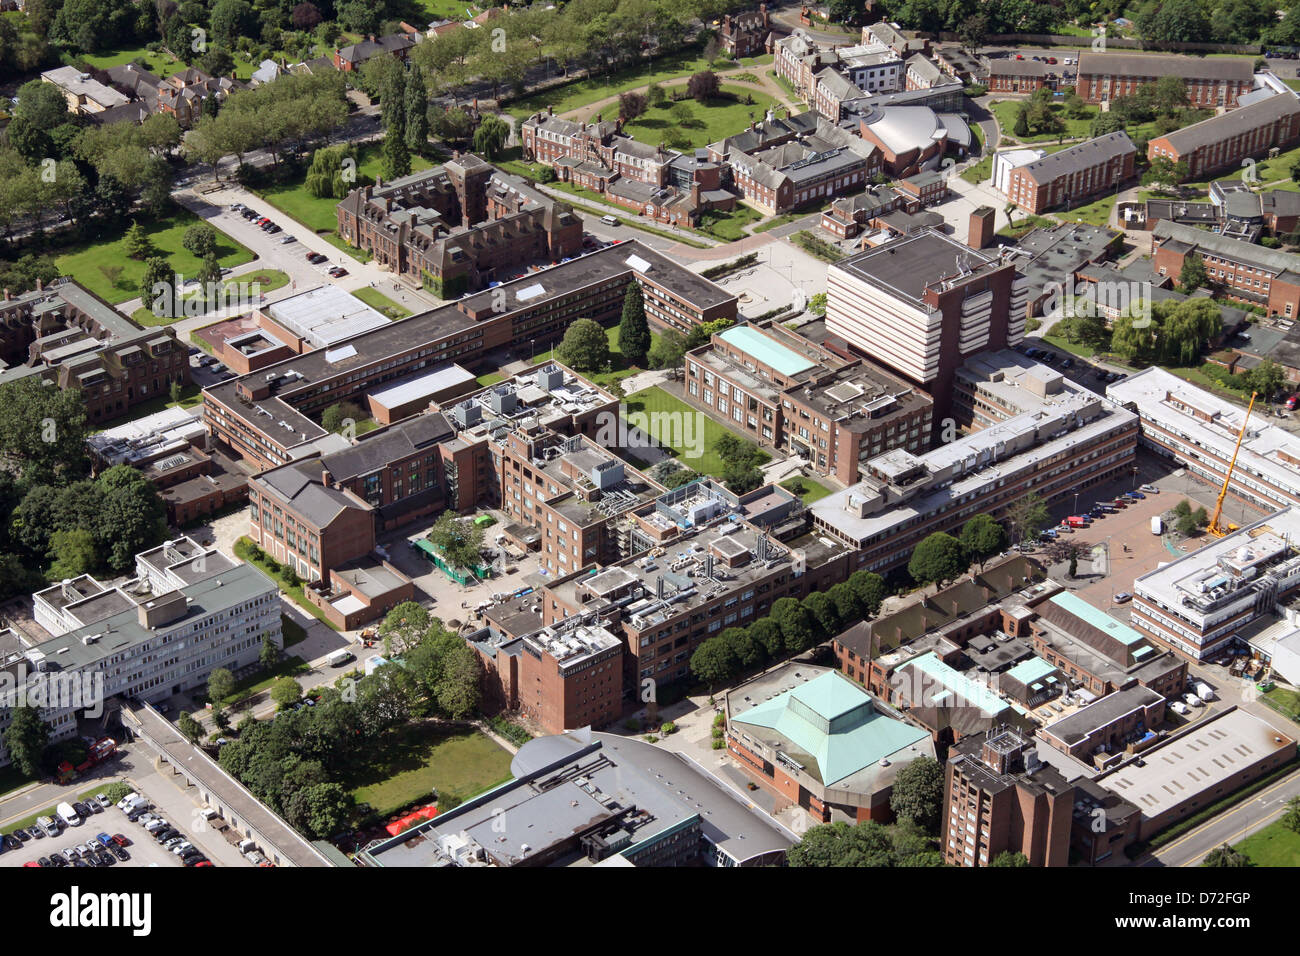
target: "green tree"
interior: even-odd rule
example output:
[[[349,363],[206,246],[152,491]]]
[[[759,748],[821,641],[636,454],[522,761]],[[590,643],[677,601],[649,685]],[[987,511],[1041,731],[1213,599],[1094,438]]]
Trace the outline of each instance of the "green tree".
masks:
[[[726,682],[738,672],[739,664],[728,644],[719,637],[706,639],[697,647],[690,659],[690,670],[696,678],[712,685]]]
[[[874,572],[859,570],[850,575],[847,583],[859,605],[863,616],[875,616],[888,592],[883,578]]]
[[[220,706],[234,693],[235,681],[232,672],[226,668],[219,667],[210,672],[207,684],[208,697],[215,711]]]
[[[6,470],[33,484],[68,481],[85,473],[89,466],[84,444],[88,433],[85,405],[78,391],[45,387],[37,376],[0,385],[0,457]]]
[[[1202,864],[1203,867],[1237,867],[1242,868],[1251,866],[1250,859],[1226,843],[1210,851],[1206,856]]]
[[[1265,358],[1260,365],[1246,373],[1246,387],[1257,394],[1264,401],[1270,401],[1283,387],[1286,383],[1286,376],[1282,368],[1270,359]]]
[[[1090,133],[1091,137],[1096,138],[1125,129],[1125,122],[1120,115],[1112,111],[1106,111],[1098,114],[1091,124]]]
[[[919,757],[900,769],[896,776],[890,799],[891,810],[899,817],[909,819],[928,832],[936,832],[944,804],[944,769],[938,761],[929,757]]]
[[[273,684],[270,691],[270,697],[280,710],[285,710],[302,699],[302,687],[297,680],[287,677],[282,677]]]
[[[757,620],[749,626],[748,631],[750,637],[757,645],[761,647],[769,658],[778,655],[782,649],[783,641],[781,630],[777,623],[766,617]]]
[[[1178,282],[1179,288],[1187,293],[1209,285],[1209,278],[1202,257],[1196,254],[1185,256],[1179,275]]]
[[[147,307],[157,316],[171,318],[178,314],[180,289],[175,284],[175,273],[167,259],[160,256],[153,256],[146,261],[145,270],[138,285],[138,290]]]
[[[56,531],[50,538],[50,551],[54,558],[49,574],[50,578],[57,580],[73,578],[92,571],[100,564],[100,558],[94,533],[80,527]]]
[[[124,244],[128,257],[137,260],[146,260],[153,254],[154,248],[151,241],[140,224],[134,220],[123,236]]]
[[[598,371],[604,368],[611,361],[608,340],[605,330],[593,320],[581,317],[569,326],[560,344],[556,349],[556,354],[564,364],[580,372]]]
[[[643,296],[639,282],[632,280],[628,285],[624,300],[619,330],[619,350],[630,365],[644,366],[651,343],[651,337],[645,312]]]
[[[746,628],[732,627],[723,630],[718,636],[729,648],[740,669],[746,669],[761,663],[766,657],[766,649],[752,638]]]
[[[359,406],[352,402],[341,402],[328,407],[322,412],[321,425],[327,432],[338,433],[349,427],[355,428],[358,423],[367,417]]]
[[[41,718],[38,709],[27,706],[13,707],[10,725],[3,732],[4,741],[12,762],[26,777],[37,777],[40,772],[40,761],[49,743],[49,728]]]
[[[1017,540],[1022,542],[1036,539],[1040,531],[1050,520],[1047,506],[1041,497],[1035,492],[1030,492],[1009,507],[1006,514],[1008,522]]]
[[[969,559],[981,562],[1005,549],[1008,537],[1003,526],[987,514],[980,514],[971,518],[963,525],[959,538],[962,548]]]
[[[420,644],[428,634],[433,624],[433,618],[422,605],[414,601],[406,601],[397,605],[386,614],[377,631],[378,635],[385,641],[385,654],[400,654]]]
[[[850,825],[842,820],[833,823],[817,825],[809,829],[798,844],[791,848],[787,855],[787,864],[792,867],[888,867],[894,863],[893,847],[888,829],[873,821]]]
[[[428,91],[423,72],[418,65],[413,65],[408,74],[404,94],[404,108],[405,116],[404,127],[407,148],[413,153],[419,154],[427,148],[430,124],[428,119],[429,103]]]
[[[410,152],[406,143],[404,130],[398,124],[394,123],[387,128],[382,151],[382,160],[383,174],[386,179],[391,180],[406,176],[411,172],[411,161]]]
[[[813,645],[816,634],[812,616],[795,598],[785,597],[774,602],[769,617],[780,628],[784,649],[792,653],[799,653]]]
[[[481,697],[482,664],[478,655],[466,642],[457,639],[456,645],[445,652],[442,659],[442,672],[434,690],[436,701],[441,711],[454,719],[463,719],[478,709]]]
[[[993,858],[989,865],[990,867],[1009,868],[1013,868],[1028,867],[1028,861],[1023,853],[1009,851],[1004,851]]]
[[[187,711],[182,711],[178,718],[177,724],[178,728],[184,737],[192,744],[196,743],[203,735],[204,731],[202,725]]]
[[[908,565],[908,572],[917,583],[924,584],[935,582],[942,583],[956,578],[966,570],[967,564],[961,544],[958,540],[943,532],[935,532],[920,542],[914,550]]]
[[[1159,157],[1153,161],[1141,180],[1142,186],[1158,185],[1172,188],[1187,179],[1189,175],[1189,169],[1185,161],[1174,162],[1167,157]]]
[[[134,565],[134,556],[163,540],[166,532],[166,507],[156,487],[136,468],[123,464],[107,469],[95,480],[93,492],[97,499],[93,522],[103,563],[117,573],[123,573]]]
[[[1017,110],[1013,128],[1013,135],[1018,138],[1024,138],[1030,135],[1028,116],[1029,114],[1028,107],[1022,103]]]
[[[816,625],[818,630],[823,637],[831,637],[839,633],[843,626],[835,603],[826,592],[813,592],[803,599],[803,607],[811,616]]]
[[[482,528],[448,510],[441,514],[429,532],[428,538],[454,567],[474,568],[482,562],[481,551],[483,547],[484,533]]]
[[[481,154],[490,161],[497,159],[508,141],[510,134],[509,126],[504,121],[494,114],[485,115],[473,135],[473,147],[475,152]]]
[[[200,260],[216,254],[218,237],[215,229],[206,222],[199,222],[188,227],[182,235],[182,246]]]
[[[686,348],[686,339],[681,333],[673,329],[667,329],[654,338],[648,354],[648,363],[652,369],[672,369],[679,368],[683,365]]]
[[[281,649],[274,641],[269,633],[263,635],[262,645],[259,655],[259,662],[262,667],[269,669],[274,667],[284,657]]]
[[[1300,833],[1300,797],[1292,797],[1286,804],[1286,810],[1280,821],[1283,826],[1297,833]]]

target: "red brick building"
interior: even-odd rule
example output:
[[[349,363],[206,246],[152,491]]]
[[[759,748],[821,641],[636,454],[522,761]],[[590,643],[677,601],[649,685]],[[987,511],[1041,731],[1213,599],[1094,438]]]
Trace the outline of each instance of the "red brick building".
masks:
[[[1047,84],[1047,66],[1043,62],[1028,59],[1018,60],[1013,57],[988,59],[988,76],[982,81],[990,93],[1014,93],[1029,94]]]
[[[1082,52],[1079,57],[1076,93],[1088,103],[1097,104],[1125,95],[1132,95],[1143,85],[1156,83],[1163,76],[1178,76],[1184,80],[1192,106],[1199,108],[1231,108],[1236,106],[1238,98],[1254,89],[1254,61],[1247,57],[1204,57],[1172,55],[1092,52]]]
[[[1262,159],[1273,149],[1288,149],[1300,141],[1300,98],[1287,91],[1153,138],[1148,144],[1148,157],[1153,162],[1160,158],[1187,164],[1187,180],[1200,181],[1221,170],[1240,168],[1247,158]]]
[[[1031,867],[1067,866],[1075,795],[1074,789],[1057,769],[1038,760],[1033,737],[1008,729],[971,737],[955,745],[945,769],[945,800],[939,845],[946,864],[957,866],[987,866],[1002,853],[1023,853]]]
[[[1153,268],[1159,275],[1177,278],[1188,256],[1198,256],[1202,259],[1209,279],[1221,287],[1227,296],[1263,307],[1270,316],[1293,318],[1300,314],[1300,256],[1270,249],[1166,220],[1160,220],[1153,231]]]
[[[1010,170],[1007,193],[1008,199],[1027,212],[1035,214],[1066,204],[1077,205],[1096,195],[1114,191],[1118,185],[1134,176],[1136,148],[1125,131],[1116,131],[1019,166]]]
[[[756,56],[764,53],[770,30],[768,11],[766,3],[760,3],[758,10],[724,15],[719,37],[727,54],[734,58]]]

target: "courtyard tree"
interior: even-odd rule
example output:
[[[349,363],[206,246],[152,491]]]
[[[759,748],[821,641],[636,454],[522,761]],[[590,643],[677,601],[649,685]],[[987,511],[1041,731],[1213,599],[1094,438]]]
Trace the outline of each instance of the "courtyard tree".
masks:
[[[564,364],[580,372],[600,371],[610,362],[610,353],[607,335],[603,327],[593,320],[584,318],[571,323],[555,353]]]
[[[1003,526],[986,513],[973,516],[962,526],[959,539],[968,559],[983,563],[986,559],[1003,551],[1006,546],[1006,533]]]
[[[218,667],[210,672],[207,684],[208,697],[215,711],[222,704],[234,693],[235,681],[232,672],[226,668]]]
[[[897,817],[910,819],[927,832],[934,832],[937,828],[944,803],[944,770],[937,760],[923,756],[912,761],[898,771],[890,798],[890,807]]]
[[[34,777],[39,776],[41,759],[49,742],[49,728],[40,717],[39,709],[27,706],[18,706],[12,710],[10,725],[3,733],[4,741],[12,762],[25,776]]]
[[[961,543],[955,538],[943,532],[935,532],[920,542],[914,550],[908,565],[908,572],[918,584],[942,583],[956,578],[966,570],[967,564]]]
[[[619,350],[630,365],[644,366],[651,343],[651,337],[648,325],[640,283],[635,281],[630,281],[625,295],[619,329]]]
[[[480,564],[484,538],[484,530],[468,519],[462,518],[453,511],[447,510],[441,514],[429,532],[428,538],[453,567],[473,568]]]

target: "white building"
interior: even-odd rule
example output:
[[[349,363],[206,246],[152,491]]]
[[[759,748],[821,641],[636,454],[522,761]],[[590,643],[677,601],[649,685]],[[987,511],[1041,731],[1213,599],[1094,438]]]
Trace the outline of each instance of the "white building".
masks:
[[[1001,151],[994,153],[992,164],[992,184],[994,189],[1005,196],[1010,188],[1010,176],[1013,169],[1041,159],[1046,155],[1046,151],[1038,149],[1022,148]]]
[[[1130,624],[1160,644],[1190,659],[1199,660],[1216,657],[1236,639],[1247,640],[1242,632],[1263,615],[1271,614],[1300,588],[1300,513],[1288,507],[1135,579]]]
[[[1106,395],[1112,401],[1130,408],[1140,415],[1143,445],[1158,454],[1171,459],[1216,488],[1221,487],[1229,469],[1246,410],[1157,367],[1151,367],[1109,386]],[[1300,504],[1300,437],[1267,422],[1258,408],[1250,417],[1229,486],[1229,493],[1263,513]]]

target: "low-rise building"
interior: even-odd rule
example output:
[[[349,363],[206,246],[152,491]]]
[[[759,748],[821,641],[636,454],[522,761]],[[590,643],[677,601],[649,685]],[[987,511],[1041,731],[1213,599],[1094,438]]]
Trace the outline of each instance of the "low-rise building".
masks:
[[[1289,90],[1153,138],[1148,142],[1148,157],[1152,162],[1162,158],[1174,163],[1185,163],[1187,168],[1186,180],[1199,181],[1222,170],[1240,168],[1246,160],[1264,158],[1274,149],[1287,150],[1300,140],[1300,97]]]
[[[1190,660],[1201,661],[1216,658],[1229,648],[1246,645],[1242,634],[1256,619],[1268,614],[1300,592],[1300,551],[1294,543],[1300,530],[1300,514],[1288,507],[1135,578],[1130,619],[1132,626],[1161,647],[1167,648]]]
[[[853,568],[886,571],[906,564],[915,546],[933,531],[953,532],[976,513],[997,517],[1031,491],[1048,503],[1130,471],[1137,447],[1137,417],[1097,396],[1070,394],[1041,409],[1018,415],[919,455],[897,449],[866,461],[867,479],[811,505],[814,528],[856,550]]]
[[[1300,256],[1263,247],[1162,219],[1153,230],[1154,265],[1159,274],[1177,277],[1188,257],[1198,257],[1203,261],[1209,280],[1222,288],[1225,295],[1264,308],[1268,315],[1293,318],[1300,314]]]
[[[35,620],[53,636],[42,641],[11,631],[0,634],[0,659],[10,682],[0,705],[0,730],[9,726],[17,694],[50,702],[40,708],[52,742],[77,736],[79,712],[119,697],[155,702],[204,686],[213,668],[239,669],[257,663],[265,637],[282,646],[280,590],[272,580],[252,566],[234,562],[215,549],[204,549],[191,539],[179,538],[137,555],[135,577],[111,589],[88,575],[49,587],[33,595]],[[0,733],[0,766],[10,761]]]
[[[1156,83],[1162,76],[1176,76],[1184,80],[1192,106],[1199,108],[1231,108],[1237,105],[1238,98],[1251,92],[1255,85],[1253,60],[1248,57],[1212,57],[1084,51],[1079,56],[1076,91],[1087,103],[1096,104],[1106,102],[1120,96],[1132,95],[1142,86]]]
[[[34,290],[12,297],[6,291],[0,305],[0,384],[34,377],[66,390],[79,390],[89,422],[100,423],[116,419],[137,405],[167,395],[172,383],[184,386],[191,381],[187,348],[179,340],[173,328],[143,328],[99,297],[65,277],[46,287],[39,279]]]
[[[1158,367],[1147,368],[1107,387],[1107,399],[1135,412],[1141,420],[1141,445],[1170,460],[1213,488],[1220,488],[1228,477],[1234,455],[1237,463],[1228,482],[1228,500],[1244,503],[1261,514],[1300,505],[1300,439],[1292,433],[1252,415],[1248,429],[1243,409]]]
[[[1007,178],[1006,194],[1009,200],[1028,212],[1035,214],[1063,205],[1081,204],[1090,198],[1116,189],[1118,185],[1134,176],[1136,148],[1125,131],[1120,130],[1090,140],[1010,169]]]
[[[733,58],[740,58],[761,55],[766,49],[771,31],[766,3],[760,3],[758,9],[734,14],[730,13],[724,14],[719,35],[723,47],[727,54]]]
[[[336,69],[345,72],[356,72],[371,58],[380,54],[392,56],[404,62],[409,58],[410,53],[420,38],[419,34],[413,35],[403,31],[381,37],[369,36],[360,42],[335,49],[333,55],[333,62]]]
[[[1157,740],[1156,728],[1165,720],[1166,697],[1146,687],[1134,686],[1107,695],[1043,727],[1039,735],[1046,743],[1078,760],[1093,761],[1103,767],[1148,747]]]
[[[797,837],[686,757],[635,739],[584,730],[535,739],[522,746],[510,765],[514,779],[393,837],[371,844],[355,858],[360,865],[383,867],[645,866],[779,866]],[[514,822],[503,835],[499,824],[503,811]]]
[[[985,64],[987,72],[983,82],[990,93],[1031,93],[1047,85],[1048,66],[1039,60],[1021,59],[1007,56],[986,59]]]
[[[79,115],[91,115],[127,105],[130,99],[121,92],[94,79],[90,74],[82,72],[74,66],[63,66],[41,73],[41,79],[57,87],[64,96],[70,112]]]
[[[1232,705],[1193,724],[1093,779],[1096,785],[1132,803],[1142,814],[1136,838],[1144,841],[1174,823],[1216,803],[1247,784],[1294,759],[1297,741],[1268,722]]]
[[[888,802],[897,773],[920,757],[935,758],[934,746],[926,730],[910,724],[838,672],[801,663],[785,663],[737,686],[726,695],[725,707],[728,752],[747,775],[793,805],[801,806],[815,821],[825,823],[836,819],[888,821],[894,816]]]

